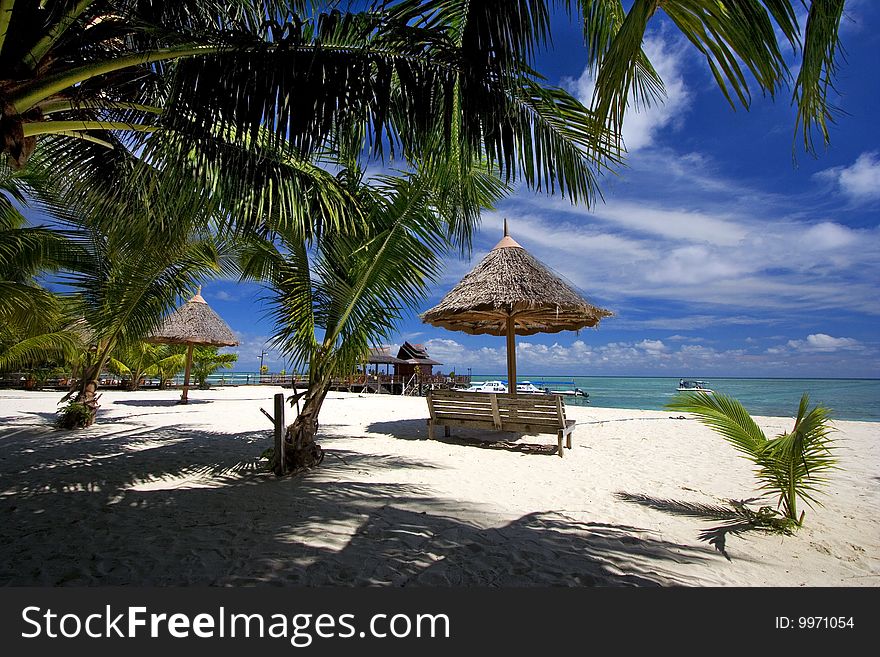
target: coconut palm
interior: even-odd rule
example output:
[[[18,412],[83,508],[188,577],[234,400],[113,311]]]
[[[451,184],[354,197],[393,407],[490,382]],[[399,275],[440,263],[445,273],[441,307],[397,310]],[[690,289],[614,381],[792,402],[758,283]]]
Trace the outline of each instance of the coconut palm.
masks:
[[[40,275],[75,266],[78,252],[75,245],[62,233],[45,225],[31,226],[18,208],[28,204],[28,199],[22,192],[39,186],[41,182],[35,172],[15,172],[0,162],[0,370],[9,370],[51,362],[67,363],[81,351],[81,335],[71,327],[73,322],[60,298],[40,284]]]
[[[367,222],[349,233],[329,232],[310,242],[280,230],[270,239],[253,241],[242,249],[242,277],[266,282],[276,330],[272,343],[298,368],[307,368],[309,380],[296,420],[287,428],[285,464],[275,463],[276,472],[299,469],[319,463],[324,454],[315,441],[319,413],[334,377],[350,374],[363,362],[371,346],[390,340],[404,311],[422,302],[428,286],[440,268],[440,256],[450,248],[450,226],[458,215],[475,217],[479,208],[467,207],[447,212],[456,205],[448,201],[434,176],[419,173],[399,176],[378,176],[366,183],[358,172],[343,171],[339,174],[359,200]],[[497,177],[473,170],[464,187],[481,190],[480,204],[488,207],[504,190]]]
[[[791,525],[801,527],[805,513],[798,514],[798,499],[810,504],[816,502],[815,495],[826,481],[825,474],[837,465],[829,435],[831,431],[829,410],[819,405],[809,408],[809,398],[806,393],[801,398],[794,426],[790,432],[768,439],[738,400],[718,394],[710,395],[687,393],[679,396],[665,407],[671,410],[695,414],[699,420],[720,434],[742,454],[756,465],[756,475],[761,489],[777,495],[782,517]]]
[[[117,345],[107,363],[107,369],[113,373],[121,376],[128,377],[129,383],[129,389],[133,391],[138,389],[142,378],[157,374],[157,364],[169,355],[167,349],[163,349],[161,345],[151,344],[139,340],[125,345]]]
[[[75,264],[76,247],[62,233],[45,225],[31,226],[18,208],[28,205],[27,192],[42,184],[36,172],[16,172],[0,162],[0,324],[30,333],[34,326],[45,318],[57,318],[60,310],[55,297],[38,282],[40,274],[49,273]]]
[[[162,390],[166,389],[169,383],[179,374],[184,371],[186,363],[186,345],[157,345],[159,348],[159,357],[154,366],[150,367],[145,373],[150,376],[156,376],[159,380],[159,389]]]
[[[377,2],[361,12],[339,12],[334,3],[268,0],[186,1],[64,0],[48,4],[32,0],[5,0],[0,16],[0,102],[3,108],[0,148],[14,166],[23,166],[42,148],[65,162],[66,184],[92,203],[144,191],[138,163],[162,169],[165,192],[204,189],[240,223],[257,222],[271,205],[288,204],[287,218],[310,230],[306,208],[316,195],[324,202],[322,217],[331,222],[352,221],[334,178],[314,169],[316,158],[345,151],[381,157],[389,153],[409,161],[441,157],[446,166],[461,152],[466,167],[476,153],[505,178],[521,177],[535,189],[561,189],[575,199],[595,199],[597,168],[610,156],[607,136],[585,108],[565,91],[548,86],[530,67],[534,51],[548,35],[547,3]]]
[[[114,351],[140,341],[158,326],[180,297],[186,296],[202,278],[222,271],[222,246],[210,231],[199,227],[206,221],[196,214],[167,220],[160,224],[144,221],[137,232],[132,230],[134,223],[128,222],[118,229],[84,219],[72,225],[78,231],[77,242],[82,254],[76,269],[64,273],[60,282],[66,287],[73,308],[84,324],[90,346],[79,369],[77,387],[69,392],[75,403],[91,409],[91,421],[97,408],[96,395],[100,374],[108,364]]]
[[[2,0],[0,20],[0,98],[3,108],[2,149],[17,166],[25,163],[40,137],[51,134],[108,145],[107,133],[148,134],[170,131],[208,143],[225,134],[241,144],[263,126],[294,143],[301,153],[314,153],[340,137],[369,124],[371,145],[378,150],[393,144],[411,150],[439,128],[452,148],[455,127],[449,117],[463,115],[459,136],[468,147],[479,145],[504,174],[519,164],[534,181],[557,182],[574,194],[580,185],[562,181],[574,155],[554,147],[549,130],[526,131],[527,123],[548,127],[549,110],[568,115],[570,99],[551,93],[531,68],[534,54],[550,37],[550,3],[543,0],[489,0],[477,3],[460,0],[374,2],[361,12],[337,11],[338,3],[295,0],[166,1],[86,0]],[[596,108],[618,128],[629,99],[651,101],[663,87],[641,47],[647,27],[664,15],[702,52],[725,96],[747,105],[751,96],[746,71],[761,91],[775,95],[791,76],[776,35],[803,52],[793,90],[805,136],[816,126],[827,139],[828,93],[836,68],[838,29],[845,0],[811,0],[802,37],[792,0],[634,0],[628,13],[620,0],[567,0],[563,5],[583,22],[590,63],[597,71]]]

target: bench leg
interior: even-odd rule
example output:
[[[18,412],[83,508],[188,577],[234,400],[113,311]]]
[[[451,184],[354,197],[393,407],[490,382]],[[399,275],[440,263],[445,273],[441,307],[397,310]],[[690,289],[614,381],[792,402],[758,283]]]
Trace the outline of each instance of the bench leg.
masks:
[[[429,420],[428,423],[428,435],[429,439],[433,440],[434,438],[434,424],[433,422]]]
[[[570,432],[567,436],[567,440],[566,445],[568,449],[571,449],[572,447],[572,443],[571,434]]]
[[[558,455],[561,459],[564,456],[563,451],[563,432],[561,431],[559,432],[558,433]]]
[[[446,437],[450,437],[450,426],[448,425],[444,425],[444,436]]]

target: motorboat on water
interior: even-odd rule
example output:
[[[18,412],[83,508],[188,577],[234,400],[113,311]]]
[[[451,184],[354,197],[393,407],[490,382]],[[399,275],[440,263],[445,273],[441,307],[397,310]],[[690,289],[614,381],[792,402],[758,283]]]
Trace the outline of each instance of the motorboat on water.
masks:
[[[539,381],[536,385],[529,382],[523,382],[528,384],[536,391],[545,394],[555,394],[559,395],[581,397],[586,400],[589,396],[587,392],[574,385],[574,381]]]
[[[464,392],[504,393],[508,393],[508,389],[506,385],[500,381],[492,381],[474,382],[467,388],[463,389]]]
[[[677,390],[680,392],[694,392],[708,394],[714,394],[714,391],[708,387],[708,382],[699,380],[690,380],[680,379]]]
[[[518,394],[547,394],[546,390],[537,387],[529,381],[525,381],[521,382],[518,382],[516,388]]]
[[[581,397],[585,399],[589,397],[588,393],[576,387],[561,390],[553,389],[549,386],[541,387],[537,386],[530,381],[524,381],[516,383],[516,392],[523,395],[534,394],[555,394]],[[458,389],[464,392],[505,393],[509,392],[507,381],[496,380],[471,383],[470,387]]]

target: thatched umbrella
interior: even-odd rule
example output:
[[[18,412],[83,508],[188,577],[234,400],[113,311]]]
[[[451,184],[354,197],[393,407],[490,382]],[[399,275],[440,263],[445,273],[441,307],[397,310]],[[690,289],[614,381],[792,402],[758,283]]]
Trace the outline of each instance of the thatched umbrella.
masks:
[[[506,335],[509,392],[516,396],[516,367],[515,334],[528,335],[574,330],[597,325],[601,319],[613,315],[610,311],[591,305],[566,283],[551,272],[509,236],[505,219],[503,238],[483,260],[456,285],[437,305],[421,315],[422,320],[431,325],[472,334]]]
[[[166,318],[162,326],[147,339],[148,343],[183,344],[188,345],[186,360],[184,384],[180,403],[187,403],[192,359],[194,346],[235,346],[239,343],[229,326],[210,308],[200,293],[200,287],[198,293],[191,299]]]

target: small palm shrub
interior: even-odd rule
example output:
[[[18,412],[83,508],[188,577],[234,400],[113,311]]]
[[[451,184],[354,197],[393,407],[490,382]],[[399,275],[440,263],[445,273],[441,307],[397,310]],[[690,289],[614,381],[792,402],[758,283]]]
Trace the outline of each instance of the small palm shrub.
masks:
[[[63,408],[59,410],[59,416],[56,420],[56,426],[61,429],[76,429],[88,427],[93,421],[94,413],[86,404],[77,402],[71,402]]]
[[[808,505],[819,504],[814,496],[827,481],[825,474],[836,467],[837,461],[833,454],[831,418],[827,409],[819,405],[809,408],[809,398],[806,393],[802,396],[794,426],[790,432],[768,439],[739,401],[719,394],[686,393],[675,397],[666,409],[695,414],[698,420],[720,434],[744,456],[754,462],[760,489],[779,496],[776,511],[787,526],[801,527],[805,512],[798,513],[798,500]]]

